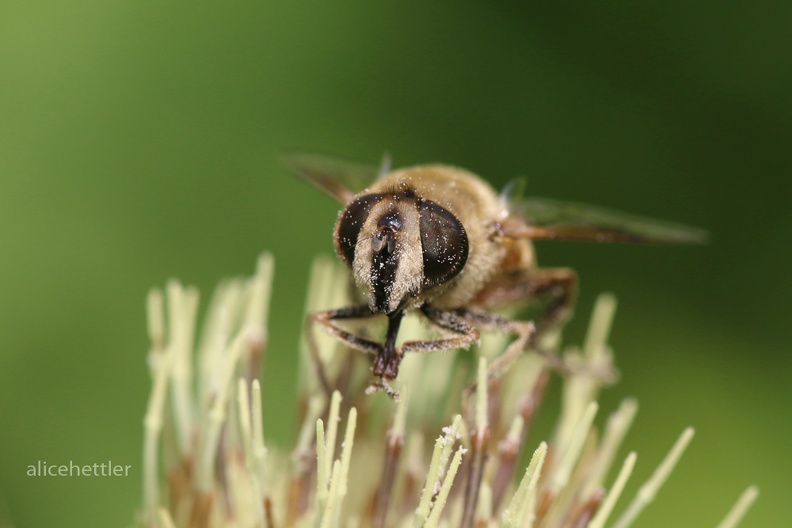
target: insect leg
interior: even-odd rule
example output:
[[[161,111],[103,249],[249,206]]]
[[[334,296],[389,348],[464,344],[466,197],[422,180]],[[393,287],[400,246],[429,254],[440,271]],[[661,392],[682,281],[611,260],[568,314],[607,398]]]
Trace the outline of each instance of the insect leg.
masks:
[[[453,311],[446,311],[437,309],[429,305],[424,305],[420,309],[430,321],[441,328],[458,335],[448,338],[429,340],[407,341],[396,350],[395,345],[395,339],[401,319],[401,314],[389,318],[388,336],[376,359],[372,368],[375,379],[368,391],[383,390],[392,398],[397,399],[399,394],[389,386],[385,379],[395,379],[402,359],[405,353],[410,352],[426,353],[457,348],[466,348],[479,340],[479,333],[477,329],[466,322]]]
[[[508,367],[522,352],[528,345],[531,336],[535,334],[535,326],[533,322],[527,321],[514,320],[488,312],[470,309],[459,309],[454,312],[466,320],[485,330],[497,331],[507,334],[513,334],[518,337],[509,345],[504,353],[500,355],[496,361],[492,363],[489,376],[501,371],[501,375]],[[504,364],[502,368],[498,368],[500,364]]]
[[[487,370],[487,387],[504,376],[513,363],[520,357],[528,346],[532,337],[535,333],[535,326],[533,322],[527,321],[514,320],[491,313],[472,309],[460,309],[453,311],[459,316],[484,330],[498,331],[505,334],[512,334],[518,337],[509,344],[505,351],[490,364]],[[470,420],[470,398],[477,389],[477,382],[473,381],[463,392],[463,413]]]
[[[385,345],[381,347],[371,369],[376,379],[370,388],[374,390],[381,389],[393,398],[399,395],[387,384],[386,379],[393,379],[397,377],[400,364],[405,353],[410,352],[426,353],[457,348],[466,348],[479,340],[479,333],[477,329],[466,322],[452,311],[439,310],[429,305],[425,305],[420,309],[430,321],[436,325],[457,335],[449,338],[430,340],[406,341],[398,349],[394,348],[397,334],[402,314],[397,314],[389,319],[388,334]]]
[[[571,317],[577,294],[577,276],[573,269],[566,268],[542,268],[513,272],[497,279],[480,292],[474,302],[476,306],[486,310],[490,310],[508,306],[518,306],[537,301],[547,301],[542,313],[536,322],[536,330],[529,342],[529,346],[535,346],[548,331],[561,326]]]
[[[353,334],[335,325],[333,321],[339,320],[368,318],[375,315],[366,304],[349,307],[329,310],[313,313],[308,315],[305,328],[307,342],[310,355],[316,369],[317,376],[324,390],[330,395],[333,389],[319,354],[313,327],[318,324],[323,330],[351,348],[378,355],[382,349],[382,345],[374,341]]]
[[[396,341],[401,322],[404,315],[404,311],[400,311],[388,317],[388,325],[385,342],[376,357],[372,366],[372,371],[375,376],[381,379],[395,379],[398,372],[398,367],[401,359],[399,353],[396,349]]]
[[[416,352],[423,353],[447,350],[457,348],[468,348],[479,340],[480,335],[478,329],[469,324],[455,311],[441,310],[425,303],[421,308],[422,313],[434,324],[457,335],[453,337],[430,340],[410,341],[403,343],[399,352],[399,359],[407,352]]]
[[[582,371],[568,365],[558,353],[543,346],[542,340],[551,330],[562,327],[571,316],[577,295],[577,274],[569,268],[549,268],[547,269],[532,269],[513,272],[495,280],[479,293],[474,303],[476,307],[488,310],[506,307],[520,307],[534,302],[545,301],[544,309],[535,324],[535,331],[530,337],[525,348],[531,349],[541,355],[552,369],[564,375]],[[615,379],[616,375],[611,369],[599,372],[584,368],[583,371],[609,382]],[[519,354],[514,351],[514,359],[510,358],[511,348],[496,360],[506,368]],[[478,323],[480,327],[485,328],[484,323]]]

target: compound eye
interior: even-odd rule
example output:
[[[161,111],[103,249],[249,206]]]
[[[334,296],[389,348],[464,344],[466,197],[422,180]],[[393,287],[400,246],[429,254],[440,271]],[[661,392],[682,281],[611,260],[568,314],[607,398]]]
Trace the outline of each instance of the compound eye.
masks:
[[[335,240],[336,250],[341,259],[350,267],[354,260],[358,236],[364,224],[370,213],[371,207],[383,198],[378,194],[372,194],[360,197],[351,202],[341,213],[336,228],[336,235]]]
[[[454,215],[446,209],[431,201],[425,200],[420,203],[420,227],[423,257],[424,279],[424,286],[429,287],[444,283],[456,276],[462,269],[467,259],[468,253],[468,239],[464,227]]]

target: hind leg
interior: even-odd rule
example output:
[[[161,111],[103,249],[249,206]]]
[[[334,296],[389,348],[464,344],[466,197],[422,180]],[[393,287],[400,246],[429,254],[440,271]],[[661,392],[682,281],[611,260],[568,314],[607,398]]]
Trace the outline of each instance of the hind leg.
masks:
[[[475,307],[487,310],[509,307],[519,307],[542,301],[546,303],[535,324],[535,332],[531,334],[526,346],[518,351],[517,346],[519,339],[514,341],[506,351],[492,363],[488,377],[490,383],[501,376],[519,356],[523,349],[531,349],[541,355],[552,369],[562,374],[567,374],[584,372],[610,382],[617,376],[611,368],[602,371],[592,370],[584,366],[570,366],[555,350],[543,347],[543,339],[552,331],[560,328],[570,319],[575,305],[577,290],[577,277],[575,272],[570,268],[525,269],[510,273],[496,279],[481,292],[474,301]],[[497,321],[497,315],[489,322],[479,317],[479,328],[506,329],[520,321]],[[475,384],[466,390],[466,400],[475,389]]]

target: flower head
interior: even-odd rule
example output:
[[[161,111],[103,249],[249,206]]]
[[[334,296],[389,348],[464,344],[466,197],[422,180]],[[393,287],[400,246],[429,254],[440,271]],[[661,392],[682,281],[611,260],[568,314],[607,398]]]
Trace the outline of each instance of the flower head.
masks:
[[[618,465],[616,457],[638,407],[630,398],[609,415],[602,433],[594,428],[598,395],[613,367],[613,353],[606,341],[616,302],[610,294],[599,297],[583,348],[567,347],[561,355],[564,368],[561,410],[551,438],[537,443],[528,436],[552,372],[546,357],[528,352],[516,361],[501,365],[498,359],[508,344],[507,336],[487,334],[475,353],[413,354],[405,358],[396,388],[402,393],[397,404],[381,394],[367,395],[370,359],[323,334],[302,345],[297,410],[301,425],[295,447],[289,452],[266,448],[263,432],[261,391],[258,379],[267,342],[267,313],[273,270],[273,257],[264,253],[252,278],[222,282],[215,292],[199,333],[197,329],[198,292],[171,281],[165,291],[152,290],[148,303],[152,389],[145,418],[143,503],[139,526],[260,527],[307,526],[324,528],[353,526],[398,527],[604,527],[637,460],[634,452]],[[307,310],[311,311],[349,304],[346,271],[330,260],[318,259],[313,267]],[[654,498],[694,434],[690,427],[683,432],[664,461],[611,526],[626,528]],[[757,494],[752,486],[724,520],[721,528],[734,527]],[[417,319],[407,317],[403,334],[413,339],[431,334]],[[531,459],[525,468],[521,464],[523,450]],[[359,331],[376,332],[369,326]]]

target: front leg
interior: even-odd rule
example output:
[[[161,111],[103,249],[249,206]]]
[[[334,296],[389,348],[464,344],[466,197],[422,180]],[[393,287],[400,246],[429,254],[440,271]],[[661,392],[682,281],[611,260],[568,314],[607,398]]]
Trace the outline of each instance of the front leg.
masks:
[[[395,346],[398,331],[403,315],[402,311],[390,317],[387,336],[385,344],[375,360],[372,370],[374,375],[383,380],[394,380],[397,376],[401,361],[407,352],[413,352],[426,353],[461,348],[468,348],[479,340],[479,333],[477,329],[466,322],[454,311],[446,311],[435,308],[428,304],[421,306],[421,311],[434,325],[458,335],[448,338],[425,340],[407,341],[397,350]]]
[[[375,377],[392,380],[396,378],[402,355],[402,352],[396,350],[396,341],[401,322],[405,313],[401,310],[388,317],[388,325],[385,343],[378,353],[374,361],[372,368],[372,372]]]
[[[407,341],[400,348],[396,349],[396,339],[401,321],[403,317],[403,312],[399,312],[389,317],[388,331],[384,346],[376,358],[372,369],[375,376],[390,380],[395,379],[402,359],[407,352],[413,352],[426,353],[461,348],[468,348],[479,340],[479,331],[464,320],[454,311],[446,311],[435,308],[428,304],[421,306],[421,311],[434,325],[458,335],[448,338],[427,340]]]
[[[312,360],[315,366],[318,378],[325,391],[330,395],[333,389],[318,353],[318,349],[312,329],[314,324],[319,324],[324,331],[335,337],[340,341],[350,347],[376,356],[372,365],[372,372],[375,379],[370,388],[376,390],[382,390],[393,399],[398,399],[398,392],[392,389],[386,380],[396,379],[401,358],[401,351],[396,351],[396,342],[401,321],[404,314],[400,311],[389,317],[387,335],[384,345],[349,332],[335,325],[333,321],[349,319],[360,319],[373,317],[380,314],[372,312],[368,305],[358,305],[351,307],[331,310],[315,313],[309,316],[307,328],[307,339]]]
[[[435,325],[445,330],[457,335],[447,338],[429,340],[409,341],[404,343],[398,352],[398,358],[401,359],[405,353],[410,352],[426,353],[461,348],[466,349],[479,341],[480,335],[479,330],[461,318],[456,310],[440,310],[428,304],[421,306],[421,312]]]
[[[335,325],[332,321],[369,318],[378,315],[371,311],[368,305],[364,304],[350,307],[323,311],[310,314],[307,318],[305,330],[309,353],[320,383],[329,397],[334,388],[329,379],[320,357],[313,328],[317,323],[323,330],[351,348],[375,355],[379,358],[384,347],[376,342],[351,333]]]

